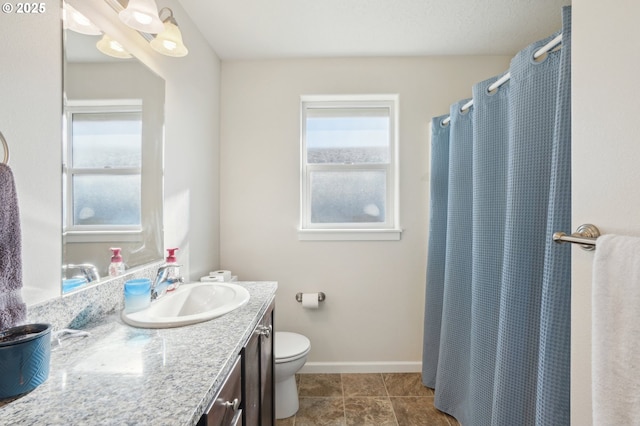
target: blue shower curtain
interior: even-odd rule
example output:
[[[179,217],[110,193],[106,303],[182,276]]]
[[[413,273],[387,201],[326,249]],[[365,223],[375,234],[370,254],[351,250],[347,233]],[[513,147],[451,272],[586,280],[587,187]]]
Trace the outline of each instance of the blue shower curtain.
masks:
[[[443,116],[432,119],[430,215],[423,360],[423,383],[435,390],[435,406],[457,418],[464,426],[505,425],[569,425],[570,365],[570,248],[552,243],[553,231],[569,229],[571,212],[570,115],[570,6],[563,9],[562,48],[537,62],[532,55],[555,36],[530,45],[512,58],[509,81],[492,94],[486,90],[498,77],[476,84],[473,89],[473,107],[465,113],[459,111],[465,100],[451,106],[449,126],[442,126]]]

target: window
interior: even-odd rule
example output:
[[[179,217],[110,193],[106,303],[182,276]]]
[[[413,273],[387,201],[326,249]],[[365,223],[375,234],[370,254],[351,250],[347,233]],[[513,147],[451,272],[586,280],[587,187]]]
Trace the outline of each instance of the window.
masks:
[[[65,232],[69,234],[96,233],[114,233],[140,232],[142,227],[142,107],[140,102],[130,101],[122,105],[92,105],[88,104],[68,105],[66,116],[66,136],[64,177],[65,204],[64,208]]]
[[[397,95],[361,95],[357,96],[302,96],[301,101],[301,218],[299,239],[346,240],[396,240],[400,238],[400,230],[398,224],[397,131]]]

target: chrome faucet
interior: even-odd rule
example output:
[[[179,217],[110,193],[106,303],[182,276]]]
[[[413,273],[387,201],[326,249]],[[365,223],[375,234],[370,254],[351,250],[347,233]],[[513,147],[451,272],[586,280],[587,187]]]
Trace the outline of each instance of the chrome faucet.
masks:
[[[63,270],[72,269],[78,269],[81,273],[83,278],[89,283],[95,281],[99,281],[100,277],[97,269],[95,265],[88,263],[82,264],[71,264],[63,265]]]
[[[175,264],[167,264],[159,267],[157,273],[156,277],[152,284],[151,289],[151,301],[155,300],[163,296],[166,292],[169,285],[184,282],[184,278],[180,276],[169,276],[169,272],[171,271],[171,268],[178,268],[182,265]],[[158,286],[166,282],[168,287],[163,288],[159,294],[158,291]]]

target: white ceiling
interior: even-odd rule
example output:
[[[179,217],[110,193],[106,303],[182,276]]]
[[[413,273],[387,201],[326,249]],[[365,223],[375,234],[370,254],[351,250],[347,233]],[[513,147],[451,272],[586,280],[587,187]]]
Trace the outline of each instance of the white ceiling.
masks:
[[[184,8],[219,57],[224,60],[235,59],[366,56],[478,55],[512,55],[530,43],[549,35],[561,28],[561,6],[570,4],[570,0],[179,0]]]

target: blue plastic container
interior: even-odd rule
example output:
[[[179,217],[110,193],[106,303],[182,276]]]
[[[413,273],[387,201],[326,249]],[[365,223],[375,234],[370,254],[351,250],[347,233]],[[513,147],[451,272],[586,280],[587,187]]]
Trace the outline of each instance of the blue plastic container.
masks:
[[[150,305],[151,297],[151,280],[146,278],[141,278],[137,279],[132,279],[125,282],[124,289],[124,309],[125,313],[132,313],[144,309]]]
[[[87,283],[86,279],[82,278],[72,278],[68,279],[63,279],[62,282],[63,289],[63,293],[66,293],[74,290],[78,288],[79,288]]]
[[[49,377],[51,344],[51,324],[28,324],[7,329],[0,332],[0,399],[14,397],[32,391]]]

